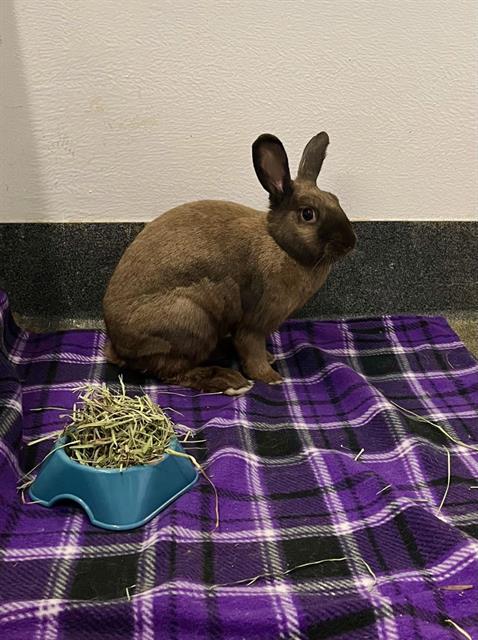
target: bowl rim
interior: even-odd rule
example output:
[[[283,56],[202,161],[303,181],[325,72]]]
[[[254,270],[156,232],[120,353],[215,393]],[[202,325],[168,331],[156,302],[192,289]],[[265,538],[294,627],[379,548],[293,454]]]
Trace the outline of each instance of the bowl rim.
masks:
[[[66,453],[64,445],[66,440],[66,436],[62,435],[55,442],[52,450],[48,457],[52,457],[56,456],[60,458],[63,463],[76,469],[80,469],[84,472],[110,474],[120,473],[122,474],[143,472],[159,466],[169,458],[170,454],[164,452],[162,460],[144,465],[138,465],[130,466],[120,469],[119,467],[105,468],[94,467],[89,465],[84,465],[73,459]],[[176,435],[170,439],[170,447],[176,451],[180,451],[182,448]]]

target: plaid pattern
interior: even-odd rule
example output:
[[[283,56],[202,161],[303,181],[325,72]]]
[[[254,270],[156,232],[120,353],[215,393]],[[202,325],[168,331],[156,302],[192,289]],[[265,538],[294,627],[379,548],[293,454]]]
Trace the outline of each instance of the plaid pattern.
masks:
[[[52,445],[46,444],[21,449],[21,444],[61,427],[57,411],[31,412],[32,407],[71,406],[75,398],[72,387],[83,380],[117,382],[118,370],[104,363],[104,334],[87,330],[41,335],[22,332],[13,324],[5,295],[0,296],[3,340],[0,358],[0,637],[10,640],[41,639],[228,639],[449,639],[461,636],[446,620],[450,619],[478,638],[478,488],[478,454],[445,438],[436,427],[410,420],[396,410],[390,400],[440,423],[451,435],[469,444],[478,441],[478,365],[443,318],[394,317],[336,322],[289,321],[270,340],[286,382],[278,387],[258,384],[244,397],[233,398],[164,386],[131,373],[125,377],[130,393],[139,392],[140,384],[158,402],[183,413],[181,421],[206,439],[188,450],[204,463],[219,493],[220,527],[214,532],[214,493],[204,480],[146,526],[133,532],[111,533],[91,526],[79,508],[66,504],[51,509],[20,503],[15,487],[20,474],[37,463]],[[344,558],[245,584],[227,584],[264,573],[280,573],[301,564],[329,558]],[[451,455],[451,486],[441,513],[437,511],[447,485],[447,448]],[[473,585],[474,589],[446,590],[451,585]],[[378,577],[375,584],[364,560]]]

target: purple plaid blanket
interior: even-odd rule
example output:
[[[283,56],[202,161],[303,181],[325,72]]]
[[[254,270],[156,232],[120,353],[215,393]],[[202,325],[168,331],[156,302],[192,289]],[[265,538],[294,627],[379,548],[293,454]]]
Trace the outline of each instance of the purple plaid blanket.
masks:
[[[84,380],[117,383],[118,370],[103,361],[104,334],[90,330],[38,335],[18,330],[10,315],[5,294],[0,295],[2,338],[0,361],[0,638],[7,640],[46,639],[241,639],[454,639],[465,637],[454,624],[478,639],[478,453],[462,444],[478,443],[478,365],[443,318],[398,317],[330,322],[289,321],[270,341],[286,383],[270,387],[258,383],[245,397],[233,398],[164,386],[134,374],[124,376],[130,393],[140,393],[140,385],[159,403],[182,413],[181,422],[200,432],[205,441],[189,451],[204,464],[219,493],[220,527],[214,532],[214,491],[204,479],[145,527],[126,533],[110,533],[92,526],[78,507],[66,504],[49,509],[34,504],[22,505],[15,487],[20,476],[42,459],[52,444],[22,447],[26,442],[61,427],[57,410],[31,411],[36,407],[61,406],[70,408],[76,397],[73,387]],[[455,442],[436,427],[404,415],[390,400],[441,425]]]

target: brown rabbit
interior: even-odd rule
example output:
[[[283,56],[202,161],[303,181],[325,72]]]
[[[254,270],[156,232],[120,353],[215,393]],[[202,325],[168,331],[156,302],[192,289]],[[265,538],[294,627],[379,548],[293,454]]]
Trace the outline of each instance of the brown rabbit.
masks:
[[[148,224],[124,253],[109,283],[104,299],[104,315],[110,342],[107,348],[107,357],[111,362],[155,374],[163,381],[207,391],[220,391],[231,395],[243,393],[250,388],[250,380],[259,380],[271,384],[278,383],[283,379],[271,366],[272,357],[266,351],[265,340],[293,311],[301,307],[323,284],[334,262],[352,250],[356,242],[355,234],[335,195],[319,190],[315,183],[325,157],[329,139],[323,131],[311,139],[303,153],[296,180],[291,180],[286,152],[281,142],[270,134],[261,135],[254,143],[252,149],[254,167],[259,180],[270,196],[270,208],[267,214],[238,204],[221,201],[199,201],[174,208]],[[244,374],[232,369],[203,365],[223,337],[232,335]]]

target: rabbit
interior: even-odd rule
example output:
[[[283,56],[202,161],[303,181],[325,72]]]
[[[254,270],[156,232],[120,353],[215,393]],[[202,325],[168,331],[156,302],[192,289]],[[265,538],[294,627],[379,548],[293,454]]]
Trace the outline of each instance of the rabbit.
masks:
[[[281,141],[271,134],[262,134],[252,145],[253,165],[260,183],[269,195],[269,211],[263,212],[227,201],[199,201],[175,207],[146,225],[122,256],[108,284],[103,302],[104,318],[108,336],[106,355],[110,362],[152,374],[164,382],[210,392],[238,395],[249,391],[254,380],[276,385],[283,378],[271,365],[273,358],[266,350],[266,337],[320,289],[335,262],[353,250],[356,243],[356,235],[336,196],[317,188],[316,181],[325,157],[330,138],[322,131],[308,142],[301,158],[296,180],[291,179],[287,155]],[[204,364],[223,338],[232,337],[243,371]]]

